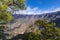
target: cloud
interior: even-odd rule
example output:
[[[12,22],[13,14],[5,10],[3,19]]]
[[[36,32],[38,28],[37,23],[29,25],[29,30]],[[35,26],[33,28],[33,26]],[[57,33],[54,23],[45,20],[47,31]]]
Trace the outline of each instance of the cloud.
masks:
[[[14,14],[18,14],[29,15],[37,15],[45,13],[49,13],[53,12],[60,11],[60,7],[58,8],[52,9],[54,8],[43,11],[36,7],[34,8],[27,7],[27,8],[28,9],[24,10],[15,11]]]
[[[50,9],[49,9],[45,11],[42,12],[45,13],[49,13],[53,12],[60,11],[60,7],[56,8],[52,9],[54,8]]]
[[[40,10],[37,8],[31,8],[29,7],[25,10],[21,10],[13,12],[16,14],[23,14],[32,15],[41,14],[41,10]]]

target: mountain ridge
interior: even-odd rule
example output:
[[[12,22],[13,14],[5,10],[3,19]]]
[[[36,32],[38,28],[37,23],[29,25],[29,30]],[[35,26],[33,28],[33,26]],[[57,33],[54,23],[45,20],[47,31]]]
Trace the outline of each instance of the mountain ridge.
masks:
[[[60,27],[60,20],[59,22],[60,18],[60,11],[55,11],[57,12],[46,13],[38,15],[28,15],[18,14],[14,14],[12,15],[14,18],[15,21],[16,19],[19,20],[20,19],[24,19],[28,20],[32,18],[33,20],[38,19],[45,19],[43,20],[52,19],[49,21],[53,21],[59,24]]]

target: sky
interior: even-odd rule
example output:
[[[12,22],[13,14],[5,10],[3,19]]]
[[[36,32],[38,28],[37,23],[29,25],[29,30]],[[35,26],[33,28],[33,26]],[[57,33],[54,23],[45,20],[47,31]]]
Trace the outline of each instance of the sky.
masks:
[[[37,7],[42,10],[47,10],[53,8],[53,9],[59,7],[60,7],[60,0],[26,0],[26,5],[32,8]]]
[[[41,14],[54,12],[59,11],[60,11],[60,0],[26,0],[26,4],[27,8],[26,10],[21,10],[13,12],[16,14],[23,14],[26,15],[24,14],[29,15],[37,15]]]

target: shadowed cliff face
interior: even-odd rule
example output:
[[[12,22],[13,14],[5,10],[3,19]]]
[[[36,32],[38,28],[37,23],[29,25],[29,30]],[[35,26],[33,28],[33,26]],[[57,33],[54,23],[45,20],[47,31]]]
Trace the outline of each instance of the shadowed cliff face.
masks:
[[[48,21],[51,22],[53,21],[56,22],[58,28],[60,25],[59,26],[60,22],[59,19],[60,21],[60,11],[56,11],[58,12],[47,13],[38,15],[29,15],[17,14],[13,14],[14,19],[17,20],[15,19],[25,21],[25,19],[27,23],[28,21],[28,20],[32,19],[32,21],[39,19],[43,19]]]

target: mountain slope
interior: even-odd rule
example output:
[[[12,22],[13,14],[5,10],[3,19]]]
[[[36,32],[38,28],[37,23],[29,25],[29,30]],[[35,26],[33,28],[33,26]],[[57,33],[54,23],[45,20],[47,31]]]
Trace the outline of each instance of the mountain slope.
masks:
[[[31,19],[32,19],[32,21],[39,19],[43,19],[48,21],[52,21],[56,22],[57,26],[59,26],[60,28],[60,11],[56,11],[58,12],[46,13],[38,15],[28,15],[18,14],[14,14],[13,16],[15,20],[23,20],[21,21],[25,20],[23,21],[27,20],[26,22],[29,22],[27,21]]]
[[[5,33],[8,33],[9,35],[12,35],[13,38],[13,35],[15,36],[19,34],[24,34],[25,31],[27,30],[28,27],[29,27],[29,25],[34,23],[37,20],[40,19],[40,20],[43,20],[43,19],[48,22],[56,22],[56,27],[60,27],[60,11],[54,12],[53,13],[45,13],[45,14],[40,14],[40,15],[22,15],[22,14],[14,14],[12,15],[14,17],[14,21],[13,22],[8,24],[8,28],[5,29],[6,30]],[[14,34],[12,35],[12,34]]]

